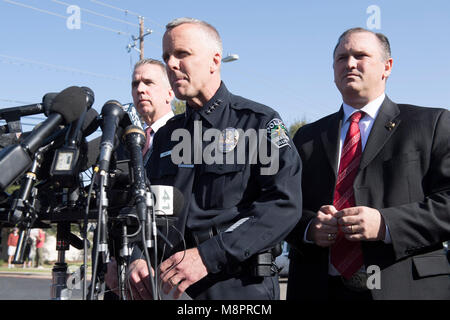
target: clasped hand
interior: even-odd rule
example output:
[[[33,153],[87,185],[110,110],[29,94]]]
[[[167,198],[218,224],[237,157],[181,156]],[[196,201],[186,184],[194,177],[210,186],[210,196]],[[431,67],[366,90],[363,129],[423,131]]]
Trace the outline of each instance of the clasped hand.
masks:
[[[383,240],[385,237],[385,223],[383,218],[378,210],[371,208],[362,206],[346,208],[338,212],[333,205],[325,205],[320,208],[316,217],[312,221],[309,226],[306,239],[313,242],[317,245],[323,247],[331,247],[336,241],[338,233],[342,232],[346,239],[350,241],[372,241]]]

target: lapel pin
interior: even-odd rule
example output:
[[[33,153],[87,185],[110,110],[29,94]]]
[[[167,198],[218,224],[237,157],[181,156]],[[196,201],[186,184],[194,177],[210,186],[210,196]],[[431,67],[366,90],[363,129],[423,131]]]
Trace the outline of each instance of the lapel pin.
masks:
[[[396,123],[391,121],[390,121],[385,125],[386,129],[388,129],[390,132],[396,125]]]

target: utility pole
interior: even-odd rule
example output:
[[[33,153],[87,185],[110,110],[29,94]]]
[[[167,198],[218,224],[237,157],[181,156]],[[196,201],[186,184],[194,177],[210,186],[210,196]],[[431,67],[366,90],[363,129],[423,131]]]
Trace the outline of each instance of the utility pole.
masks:
[[[133,44],[128,44],[126,48],[128,52],[130,52],[132,47],[133,48],[140,53],[140,59],[141,61],[144,57],[144,37],[151,34],[153,31],[149,29],[147,29],[145,33],[144,30],[144,17],[140,16],[139,17],[139,37],[132,36]],[[137,42],[139,39],[139,50],[137,47]]]
[[[140,59],[141,61],[144,57],[144,21],[143,17],[139,17],[140,33],[139,37],[140,45]]]

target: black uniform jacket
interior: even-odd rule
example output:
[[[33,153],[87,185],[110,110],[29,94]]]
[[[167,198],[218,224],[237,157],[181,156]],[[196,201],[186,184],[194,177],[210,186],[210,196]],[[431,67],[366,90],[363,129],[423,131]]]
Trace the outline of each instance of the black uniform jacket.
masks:
[[[376,118],[363,153],[358,172],[354,182],[355,206],[368,206],[379,210],[389,229],[393,244],[386,244],[382,241],[362,241],[362,247],[365,266],[375,265],[381,269],[381,289],[370,290],[374,299],[450,299],[450,267],[445,254],[442,243],[450,238],[450,114],[447,110],[395,104],[386,97]],[[304,230],[322,205],[332,204],[336,179],[339,149],[339,136],[343,113],[342,109],[338,112],[301,128],[293,139],[303,163],[302,187],[303,191],[303,217],[289,237],[292,245],[288,293],[288,299],[318,299],[327,297],[328,249],[303,242]]]
[[[184,198],[184,204],[175,224],[177,231],[172,227],[169,231],[169,239],[177,248],[167,255],[183,249],[181,238],[185,238],[187,247],[197,246],[209,273],[216,274],[229,272],[257,253],[267,250],[284,239],[301,218],[301,161],[277,113],[271,108],[229,93],[223,82],[214,97],[197,112],[188,106],[185,114],[178,115],[171,119],[156,133],[147,167],[147,175],[152,185],[170,185],[180,189]],[[175,154],[186,156],[186,149],[179,151],[183,143],[191,144],[191,140],[181,138],[188,131],[192,137],[201,128],[203,135],[209,129],[216,129],[215,133],[223,133],[218,138],[222,145],[218,153],[210,151],[216,146],[214,139],[204,137],[198,156],[193,156],[197,141],[192,143],[192,152],[183,163],[176,163]],[[272,165],[250,151],[256,144],[258,152],[264,146],[271,151],[270,146],[274,145],[273,153],[263,151],[271,155]],[[211,155],[228,158],[222,164],[212,163],[207,158]],[[192,240],[194,234],[200,235],[201,240],[199,245]],[[250,138],[255,133],[263,137],[256,142]],[[263,169],[276,168],[267,174]],[[244,162],[241,158],[243,149],[245,153]]]

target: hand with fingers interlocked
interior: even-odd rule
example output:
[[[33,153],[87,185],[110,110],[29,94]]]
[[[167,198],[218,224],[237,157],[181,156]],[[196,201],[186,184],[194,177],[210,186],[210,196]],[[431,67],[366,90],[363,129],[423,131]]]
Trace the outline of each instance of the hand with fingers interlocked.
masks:
[[[326,205],[321,207],[317,213],[316,218],[314,218],[309,226],[307,233],[306,240],[314,242],[317,245],[323,247],[330,247],[335,243],[337,234],[339,230],[337,218],[334,215],[337,211],[334,206],[330,205]]]
[[[306,240],[314,242],[317,245],[323,247],[329,247],[335,244],[338,232],[341,231],[347,240],[352,241],[371,241],[384,240],[386,235],[386,228],[383,217],[378,210],[372,208],[360,206],[347,208],[337,211],[335,207],[331,205],[325,205],[320,208],[316,217],[311,222],[307,231]]]

